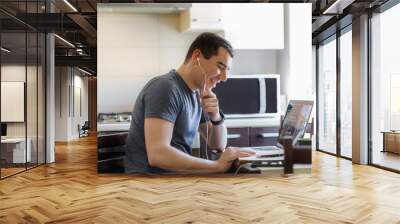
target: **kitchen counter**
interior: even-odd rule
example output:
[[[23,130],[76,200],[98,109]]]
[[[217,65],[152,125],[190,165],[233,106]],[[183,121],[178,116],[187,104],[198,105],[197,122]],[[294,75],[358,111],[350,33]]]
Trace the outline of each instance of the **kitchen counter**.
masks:
[[[130,127],[130,122],[98,122],[97,126],[97,130],[98,132],[113,131],[128,131]]]

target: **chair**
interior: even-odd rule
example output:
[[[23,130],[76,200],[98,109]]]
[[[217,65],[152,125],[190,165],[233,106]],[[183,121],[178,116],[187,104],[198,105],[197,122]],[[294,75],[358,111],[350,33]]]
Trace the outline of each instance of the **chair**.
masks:
[[[90,124],[89,126],[89,121],[85,121],[85,122],[81,127],[78,123],[78,128],[79,138],[83,137],[87,137],[89,134]]]

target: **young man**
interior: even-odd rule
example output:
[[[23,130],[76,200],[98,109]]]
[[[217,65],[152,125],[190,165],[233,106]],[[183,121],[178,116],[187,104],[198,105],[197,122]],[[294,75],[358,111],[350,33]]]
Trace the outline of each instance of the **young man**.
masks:
[[[184,62],[177,70],[172,70],[168,73],[153,79],[143,88],[136,101],[132,115],[132,120],[126,146],[125,169],[127,173],[161,173],[165,172],[206,173],[215,173],[227,171],[234,160],[242,156],[250,156],[252,152],[230,147],[225,149],[227,141],[223,115],[219,109],[218,100],[212,90],[221,81],[227,81],[227,72],[230,68],[233,56],[233,50],[230,44],[221,37],[212,33],[201,33],[191,45]],[[208,146],[222,151],[219,159],[215,161],[206,160],[192,156],[191,145],[198,129],[204,139],[206,135],[206,125],[208,125]],[[207,114],[202,117],[202,113]]]

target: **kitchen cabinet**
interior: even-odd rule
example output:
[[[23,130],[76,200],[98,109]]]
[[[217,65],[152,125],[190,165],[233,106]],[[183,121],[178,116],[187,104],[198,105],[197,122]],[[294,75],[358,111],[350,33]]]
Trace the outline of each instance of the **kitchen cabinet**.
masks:
[[[193,32],[214,31],[223,31],[222,22],[222,4],[210,3],[193,3],[191,8],[180,13],[180,32]]]
[[[228,4],[223,4],[222,12],[223,24],[226,39],[230,41],[234,49],[284,49],[284,11],[283,4],[273,3],[275,4],[249,3],[230,3]]]
[[[227,127],[227,147],[231,146],[234,147],[271,146],[275,146],[277,143],[279,131],[279,126],[260,126],[255,127],[249,126],[243,126],[239,127]],[[200,157],[207,158],[207,154],[209,159],[214,160],[218,159],[218,155],[211,153],[212,148],[208,147],[208,153],[205,155],[205,142],[202,137],[200,140]]]
[[[239,128],[227,128],[228,134],[228,146],[242,147],[257,146],[276,146],[279,132],[279,127],[241,127]]]
[[[228,133],[227,137],[228,141],[228,146],[245,147],[249,146],[250,144],[249,134],[250,132],[248,127],[244,127],[240,128],[228,128]]]
[[[270,4],[254,3],[193,3],[192,7],[180,13],[180,32],[202,32],[206,31],[215,32],[223,32],[226,39],[230,41],[235,49],[284,49],[284,5],[279,3]]]
[[[241,147],[260,146],[276,146],[279,133],[279,126],[256,126],[258,127],[250,126],[242,126],[238,127],[227,127],[227,146]],[[200,146],[202,149],[205,145],[205,141],[201,137],[200,142]]]

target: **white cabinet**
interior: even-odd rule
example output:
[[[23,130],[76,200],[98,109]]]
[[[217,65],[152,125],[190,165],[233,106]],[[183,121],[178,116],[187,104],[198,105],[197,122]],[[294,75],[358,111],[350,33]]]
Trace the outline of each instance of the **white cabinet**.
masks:
[[[213,32],[224,31],[225,38],[230,41],[235,49],[284,49],[284,5],[281,3],[270,3],[272,4],[259,3],[193,3],[191,8],[180,13],[180,31],[198,32],[209,31]]]
[[[216,3],[193,3],[191,8],[180,13],[180,31],[182,32],[187,31],[191,32],[214,31],[223,31],[222,22],[222,4]]]
[[[284,13],[283,4],[273,3],[269,4],[259,3],[230,3],[228,4],[223,4],[222,13],[224,32],[225,30],[225,38],[231,42],[234,49],[284,49]]]

